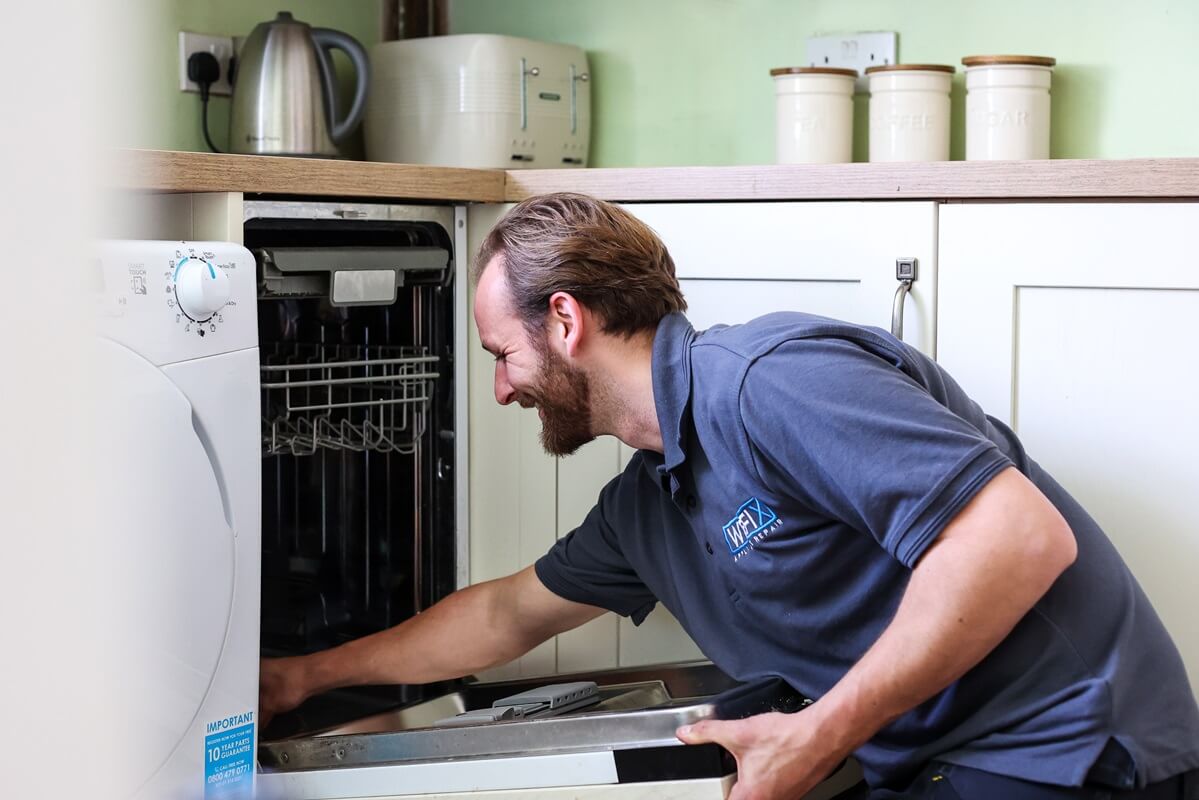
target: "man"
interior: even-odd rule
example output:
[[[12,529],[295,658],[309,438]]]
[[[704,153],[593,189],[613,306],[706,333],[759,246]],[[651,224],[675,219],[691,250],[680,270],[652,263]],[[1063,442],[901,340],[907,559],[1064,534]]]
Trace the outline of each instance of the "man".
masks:
[[[577,194],[534,198],[515,207],[490,233],[477,259],[475,317],[483,346],[496,357],[495,398],[539,409],[545,449],[565,456],[600,434],[612,434],[639,451],[579,527],[530,569],[464,590],[395,628],[311,657],[264,663],[262,701],[265,713],[294,706],[313,693],[348,684],[426,682],[463,675],[512,659],[553,635],[611,610],[639,621],[662,601],[716,665],[740,680],[777,673],[817,701],[801,713],[698,723],[677,733],[685,743],[719,742],[738,758],[737,798],[798,798],[850,753],[861,761],[875,797],[1060,798],[1194,796],[1199,765],[1199,714],[1180,657],[1143,593],[1094,520],[1028,456],[1012,431],[984,414],[933,361],[882,331],[798,313],[772,314],[742,326],[692,330],[670,256],[652,231],[621,209]]]

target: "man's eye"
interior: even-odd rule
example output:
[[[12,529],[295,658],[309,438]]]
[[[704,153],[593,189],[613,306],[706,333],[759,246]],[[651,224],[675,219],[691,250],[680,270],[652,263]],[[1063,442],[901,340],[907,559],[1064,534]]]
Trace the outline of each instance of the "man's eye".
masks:
[[[506,361],[506,354],[496,354],[494,357],[496,364]]]

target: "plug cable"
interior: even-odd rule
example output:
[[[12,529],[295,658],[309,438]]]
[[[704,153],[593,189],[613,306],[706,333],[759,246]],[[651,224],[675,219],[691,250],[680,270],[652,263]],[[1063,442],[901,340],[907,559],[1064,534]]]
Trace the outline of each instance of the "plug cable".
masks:
[[[208,107],[211,86],[220,78],[220,65],[215,56],[207,52],[200,51],[191,54],[188,58],[187,65],[188,78],[198,84],[199,88],[202,107],[202,130],[205,141],[212,152],[222,153],[213,142],[208,129]]]

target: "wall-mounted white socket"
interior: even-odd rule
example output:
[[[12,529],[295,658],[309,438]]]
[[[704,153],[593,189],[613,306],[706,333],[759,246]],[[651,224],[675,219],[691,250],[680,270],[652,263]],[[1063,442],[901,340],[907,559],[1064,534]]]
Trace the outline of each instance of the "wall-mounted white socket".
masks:
[[[810,66],[822,66],[855,69],[859,74],[859,88],[865,88],[864,78],[865,70],[870,67],[897,63],[897,32],[860,32],[817,36],[807,38],[807,60]]]
[[[187,92],[199,92],[199,86],[187,78],[187,62],[190,55],[196,52],[210,52],[215,56],[220,66],[220,77],[210,88],[210,95],[232,95],[232,87],[229,80],[230,64],[234,51],[232,38],[183,31],[179,32],[179,48],[180,90]]]

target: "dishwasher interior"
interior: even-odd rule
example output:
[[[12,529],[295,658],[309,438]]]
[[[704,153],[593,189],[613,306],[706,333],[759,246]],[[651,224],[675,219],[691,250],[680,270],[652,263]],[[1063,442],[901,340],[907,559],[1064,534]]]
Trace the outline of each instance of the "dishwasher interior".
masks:
[[[246,201],[243,241],[257,261],[262,423],[262,510],[261,649],[264,657],[308,654],[396,625],[454,590],[456,577],[455,508],[454,256],[452,208],[274,201]],[[385,706],[423,700],[430,687],[399,686],[341,692],[332,700],[346,717]]]

